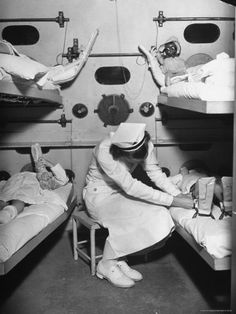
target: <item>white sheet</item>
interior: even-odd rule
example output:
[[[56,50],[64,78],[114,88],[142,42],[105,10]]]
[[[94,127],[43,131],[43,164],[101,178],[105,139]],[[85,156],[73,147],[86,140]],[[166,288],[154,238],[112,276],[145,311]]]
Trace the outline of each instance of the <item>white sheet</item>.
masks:
[[[50,223],[60,216],[65,211],[65,207],[62,204],[65,204],[68,198],[72,188],[72,184],[68,183],[67,185],[53,191],[48,191],[51,196],[56,196],[56,204],[53,200],[53,197],[47,198],[50,200],[46,203],[40,204],[36,204],[25,207],[24,211],[20,214],[13,220],[7,224],[0,225],[0,261],[4,262],[9,258],[28,241],[36,235],[42,230]],[[59,204],[57,199],[61,199],[61,204]]]
[[[235,92],[233,86],[224,86],[204,83],[202,82],[179,82],[172,85],[165,87],[161,88],[161,92],[166,94],[170,97],[182,97],[192,99],[198,99],[206,101],[234,101],[235,97]]]
[[[210,61],[205,64],[192,67],[187,69],[187,73],[181,76],[173,78],[173,84],[169,86],[163,87],[161,88],[161,92],[166,94],[170,97],[181,97],[198,99],[206,101],[233,101],[235,98],[234,86],[235,86],[235,58],[230,58],[228,54],[222,52],[216,56],[216,59]]]
[[[231,242],[231,217],[228,216],[219,221],[219,217],[221,213],[220,209],[216,206],[213,207],[213,213],[215,220],[209,217],[196,216],[196,218],[192,218],[196,210],[188,210],[181,208],[170,208],[170,212],[173,219],[176,224],[181,226],[189,233],[193,236],[197,243],[204,247],[210,254],[217,258],[222,258],[231,254],[232,243]]]

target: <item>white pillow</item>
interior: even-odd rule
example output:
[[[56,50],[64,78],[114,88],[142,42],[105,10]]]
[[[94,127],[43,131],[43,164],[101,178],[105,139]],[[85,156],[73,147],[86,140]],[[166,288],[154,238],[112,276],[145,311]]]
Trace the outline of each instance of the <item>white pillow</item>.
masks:
[[[29,58],[25,56],[17,56],[13,55],[3,54],[0,53],[0,67],[2,68],[8,73],[14,76],[15,76],[28,80],[34,80],[36,75],[40,76],[46,73],[49,69],[49,68],[40,63]]]

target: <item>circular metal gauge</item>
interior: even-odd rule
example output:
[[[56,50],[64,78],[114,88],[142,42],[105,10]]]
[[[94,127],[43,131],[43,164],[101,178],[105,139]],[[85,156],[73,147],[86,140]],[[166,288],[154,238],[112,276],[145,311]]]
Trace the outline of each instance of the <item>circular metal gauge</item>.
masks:
[[[86,106],[83,104],[79,103],[75,105],[74,105],[72,109],[72,111],[75,117],[76,116],[78,118],[83,118],[88,114],[88,110]]]
[[[154,112],[154,105],[152,103],[148,102],[145,102],[141,104],[139,110],[141,115],[147,117],[151,116]]]
[[[122,93],[121,95],[111,94],[113,95],[102,95],[102,100],[99,102],[98,107],[94,112],[98,114],[99,118],[104,122],[104,126],[111,125],[118,125],[122,122],[126,121],[130,113],[134,111],[130,108],[129,104]]]

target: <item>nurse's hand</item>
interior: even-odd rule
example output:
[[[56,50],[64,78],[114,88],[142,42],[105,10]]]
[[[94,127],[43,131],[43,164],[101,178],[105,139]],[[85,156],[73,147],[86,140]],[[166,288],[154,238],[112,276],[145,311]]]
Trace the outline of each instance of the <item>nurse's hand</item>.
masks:
[[[179,207],[188,209],[192,209],[194,204],[194,202],[190,194],[179,194],[173,198],[173,201],[170,207]]]

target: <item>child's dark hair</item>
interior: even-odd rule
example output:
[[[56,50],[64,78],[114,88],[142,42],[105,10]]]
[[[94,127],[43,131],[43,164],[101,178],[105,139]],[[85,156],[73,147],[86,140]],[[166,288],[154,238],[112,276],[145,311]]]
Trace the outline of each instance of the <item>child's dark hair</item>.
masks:
[[[134,151],[125,151],[121,148],[113,144],[112,144],[110,148],[110,152],[114,159],[117,160],[121,158],[122,157],[139,159],[141,160],[145,158],[147,154],[147,151],[148,149],[146,144],[150,141],[150,134],[146,131],[145,130],[144,139],[145,139],[143,145],[138,149]]]
[[[75,173],[70,169],[65,169],[66,174],[69,180],[69,182],[73,183],[72,182],[74,181],[75,177]]]
[[[10,175],[7,171],[3,170],[1,170],[0,173],[0,181],[4,181],[8,180],[11,176]]]

